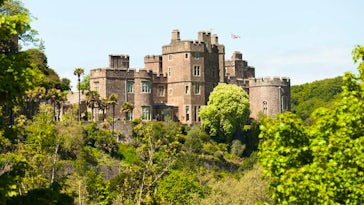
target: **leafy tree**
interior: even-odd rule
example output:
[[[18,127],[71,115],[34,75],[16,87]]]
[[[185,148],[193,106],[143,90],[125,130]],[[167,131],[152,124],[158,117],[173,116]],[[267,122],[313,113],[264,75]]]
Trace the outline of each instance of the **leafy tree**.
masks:
[[[89,90],[90,90],[90,74],[86,74],[88,75],[85,75],[80,83],[80,90],[84,91]]]
[[[203,198],[199,204],[204,205],[216,204],[223,205],[229,205],[233,204],[246,205],[256,204],[258,202],[263,203],[267,203],[272,202],[267,189],[267,185],[268,181],[267,178],[261,178],[261,170],[258,164],[254,164],[251,170],[245,171],[242,175],[238,176],[233,176],[229,175],[222,178],[218,178],[214,177],[207,182],[211,190],[210,194]]]
[[[342,78],[340,75],[339,77],[328,79],[321,80],[308,83],[301,85],[296,85],[291,87],[291,110],[300,117],[304,120],[308,120],[310,116],[314,110],[320,107],[330,107],[333,103],[342,90]]]
[[[358,46],[353,52],[355,62],[360,61],[359,69],[359,77],[349,72],[344,74],[342,92],[332,108],[322,108],[315,111],[312,117],[313,125],[305,126],[299,118],[290,113],[280,115],[277,120],[267,119],[262,122],[261,133],[262,142],[260,146],[260,155],[265,174],[270,178],[269,185],[272,191],[272,196],[276,204],[364,204],[364,198],[364,121],[364,86],[363,82],[364,78],[364,51],[363,47]]]
[[[173,171],[169,175],[162,179],[158,186],[158,190],[157,195],[162,203],[173,204],[191,204],[195,203],[194,199],[195,200],[205,195],[207,191],[205,190],[203,186],[198,183],[193,177],[190,173],[183,172],[177,171]]]
[[[69,91],[71,90],[71,86],[70,83],[71,83],[70,79],[66,78],[62,78],[60,82],[59,89],[62,91]]]
[[[207,105],[201,107],[200,115],[202,122],[202,127],[215,139],[220,142],[230,142],[234,133],[242,129],[241,128],[247,120],[249,116],[249,101],[247,93],[240,87],[234,85],[230,85],[221,83],[213,89],[210,95],[209,100]]]

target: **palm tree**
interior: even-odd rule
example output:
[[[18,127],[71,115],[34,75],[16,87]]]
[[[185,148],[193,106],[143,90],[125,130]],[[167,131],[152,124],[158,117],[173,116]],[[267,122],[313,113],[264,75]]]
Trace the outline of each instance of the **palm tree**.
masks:
[[[115,106],[117,102],[118,96],[118,95],[114,93],[110,95],[108,101],[109,104],[112,105],[112,132],[114,135],[114,126],[115,110]]]
[[[128,113],[132,113],[133,109],[134,109],[134,105],[128,102],[125,102],[122,106],[121,110],[120,111],[120,112],[125,113],[125,120],[126,122],[128,115],[127,117]]]
[[[65,102],[66,97],[61,91],[55,88],[51,88],[47,93],[47,98],[50,100],[53,105],[53,120],[55,121],[59,121],[61,105],[64,100]],[[58,110],[58,115],[56,115],[56,105]]]
[[[106,108],[107,110],[109,106],[108,101],[106,98],[102,98],[99,102],[98,109],[102,111],[102,121],[106,120],[105,119],[105,114]]]
[[[87,92],[86,96],[86,100],[87,104],[91,109],[92,113],[91,118],[92,122],[95,118],[94,115],[94,108],[98,106],[100,103],[100,96],[97,91],[91,91]]]
[[[80,123],[81,119],[81,109],[80,105],[81,107],[80,103],[81,105],[80,100],[80,76],[84,74],[84,69],[82,68],[76,68],[74,71],[74,76],[75,74],[78,78],[78,82],[77,86],[79,93],[79,101],[78,103],[79,107],[78,120]]]

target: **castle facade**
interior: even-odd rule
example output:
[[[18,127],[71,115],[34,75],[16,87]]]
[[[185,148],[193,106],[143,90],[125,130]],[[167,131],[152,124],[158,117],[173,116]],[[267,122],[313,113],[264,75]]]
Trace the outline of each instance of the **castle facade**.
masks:
[[[113,93],[117,94],[118,98],[115,115],[122,120],[131,120],[137,118],[144,120],[173,120],[190,125],[200,123],[199,110],[202,106],[207,104],[209,95],[218,83],[236,84],[241,87],[249,94],[251,117],[256,119],[259,112],[271,117],[290,109],[290,79],[277,77],[255,78],[255,68],[248,65],[240,52],[234,52],[230,60],[225,60],[225,47],[218,42],[218,36],[207,32],[199,32],[197,41],[181,40],[179,30],[173,30],[170,44],[162,46],[162,55],[144,56],[144,69],[133,69],[129,67],[130,60],[128,55],[109,55],[109,67],[92,69],[90,75],[90,89],[98,92],[101,98],[107,98]],[[126,113],[119,112],[125,103],[133,104],[134,109]]]

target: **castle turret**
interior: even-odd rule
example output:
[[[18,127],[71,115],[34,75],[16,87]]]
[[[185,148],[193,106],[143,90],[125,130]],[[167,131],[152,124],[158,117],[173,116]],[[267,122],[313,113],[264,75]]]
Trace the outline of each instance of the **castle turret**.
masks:
[[[214,45],[218,45],[218,36],[215,34],[211,36],[211,44]]]
[[[148,55],[144,57],[144,65],[145,69],[148,69],[153,71],[153,73],[160,74],[163,72],[162,69],[162,55],[151,55],[153,56]]]
[[[109,67],[111,68],[124,69],[128,69],[129,67],[129,56],[127,55],[116,55],[113,54],[109,55]]]
[[[171,42],[180,41],[180,34],[179,30],[176,29],[172,31],[172,37]]]
[[[249,79],[249,95],[251,114],[251,118],[257,119],[259,113],[261,113],[274,118],[277,114],[285,112],[290,110],[290,79],[288,78],[272,77],[274,78],[268,77],[263,78],[253,78]]]

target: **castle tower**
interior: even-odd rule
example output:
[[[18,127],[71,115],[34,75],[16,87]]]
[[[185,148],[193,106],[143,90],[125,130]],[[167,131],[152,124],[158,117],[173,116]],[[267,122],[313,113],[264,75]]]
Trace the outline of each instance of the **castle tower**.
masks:
[[[277,114],[285,112],[290,110],[290,78],[284,78],[274,77],[275,78],[266,77],[264,78],[253,78],[249,79],[249,98],[250,102],[251,118],[257,119],[260,113],[274,118]]]
[[[198,111],[201,106],[206,104],[210,93],[220,80],[220,63],[218,43],[216,35],[212,37],[210,32],[198,32],[198,41],[180,40],[179,31],[173,29],[172,34],[171,43],[162,47],[162,71],[167,77],[167,104],[178,107],[178,112],[177,117],[182,123],[189,124],[199,123]],[[211,42],[215,43],[213,46]]]
[[[161,74],[163,73],[162,68],[162,56],[160,55],[151,55],[153,56],[148,55],[144,57],[144,68],[147,69],[151,70],[156,74]]]

